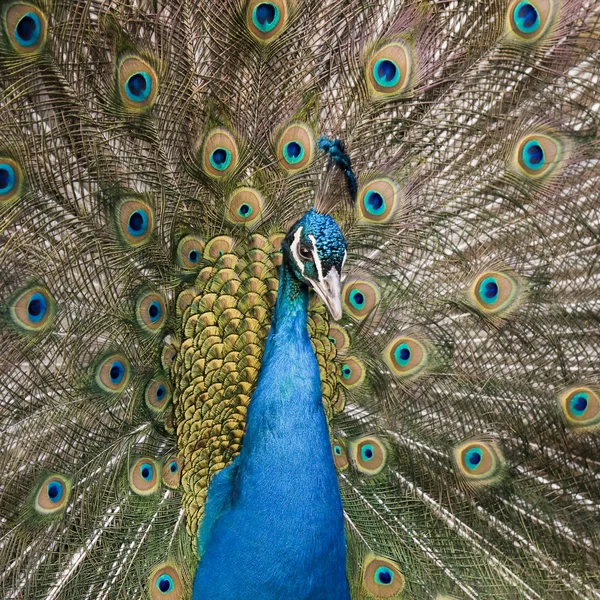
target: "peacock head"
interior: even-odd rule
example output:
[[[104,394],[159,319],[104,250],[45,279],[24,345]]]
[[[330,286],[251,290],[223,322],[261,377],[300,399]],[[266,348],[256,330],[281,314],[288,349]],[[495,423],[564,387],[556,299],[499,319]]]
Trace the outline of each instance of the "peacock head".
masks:
[[[295,223],[286,236],[282,244],[282,250],[284,257],[284,264],[288,265],[295,277],[304,284],[312,287],[325,303],[334,320],[339,320],[342,315],[341,288],[341,273],[347,254],[346,242],[339,227],[331,216],[319,214],[313,208]]]

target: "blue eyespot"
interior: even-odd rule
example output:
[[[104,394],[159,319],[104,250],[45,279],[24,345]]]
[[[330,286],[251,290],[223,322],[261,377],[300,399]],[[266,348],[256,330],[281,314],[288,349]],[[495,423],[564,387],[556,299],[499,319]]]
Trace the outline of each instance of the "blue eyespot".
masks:
[[[358,310],[362,310],[365,305],[365,296],[360,290],[356,289],[352,289],[349,295],[349,299],[352,306]]]
[[[381,566],[377,569],[374,576],[376,583],[383,585],[391,585],[394,578],[394,574],[392,570],[386,567]]]
[[[218,170],[222,171],[226,169],[230,165],[232,158],[231,153],[226,148],[219,147],[214,150],[210,155],[210,162],[213,167]]]
[[[520,31],[526,34],[534,33],[540,26],[540,18],[537,9],[530,2],[522,1],[514,8],[513,17],[514,22]]]
[[[543,149],[539,142],[535,140],[529,140],[524,146],[522,152],[522,159],[527,168],[534,171],[542,168],[545,163],[545,157]]]
[[[374,456],[374,450],[373,445],[369,444],[366,444],[362,446],[361,451],[361,456],[364,461],[370,461]]]
[[[121,354],[114,354],[104,358],[99,364],[96,370],[96,381],[102,390],[112,394],[122,391],[128,385],[130,364],[127,358]]]
[[[289,173],[297,172],[302,169],[306,168],[313,160],[315,147],[315,142],[312,130],[305,124],[298,122],[294,122],[287,126],[278,139],[276,149],[276,153],[280,166]]]
[[[139,209],[131,213],[128,222],[128,231],[131,235],[136,237],[144,235],[148,229],[148,216],[145,210]]]
[[[387,58],[377,60],[373,68],[373,75],[377,83],[383,87],[392,87],[398,84],[401,77],[401,73],[399,68],[394,61]]]
[[[499,288],[497,280],[493,277],[489,277],[484,279],[481,283],[479,287],[479,295],[482,300],[487,304],[491,304],[495,303],[498,299],[499,293]]]
[[[341,456],[342,454],[342,450],[340,446],[339,445],[335,445],[334,448],[334,454],[338,456]]]
[[[46,298],[42,294],[38,293],[34,293],[30,298],[27,307],[27,311],[29,320],[33,323],[37,323],[41,321],[46,314],[48,306]]]
[[[228,130],[221,128],[215,128],[209,132],[204,142],[202,150],[202,166],[207,175],[216,178],[221,178],[232,172],[238,163],[239,155],[237,144],[233,136]]]
[[[28,12],[18,22],[15,28],[14,35],[17,42],[24,47],[29,47],[35,44],[39,41],[41,34],[41,26],[39,18],[34,12]]]
[[[121,361],[117,360],[112,363],[109,373],[110,380],[113,385],[118,385],[123,379],[125,375],[125,367]]]
[[[141,114],[151,108],[157,95],[159,87],[159,81],[156,72],[152,66],[139,56],[130,55],[123,58],[120,62],[118,68],[117,75],[119,90],[119,94],[128,112],[132,112],[137,114]]]
[[[239,207],[237,212],[240,217],[247,218],[251,215],[253,211],[252,207],[248,204],[244,203],[239,206]]]
[[[115,216],[118,232],[122,237],[124,242],[129,246],[134,247],[138,247],[149,241],[154,225],[154,214],[151,208],[141,201],[133,199],[126,199],[118,205]]]
[[[63,495],[63,486],[60,482],[56,481],[51,481],[47,487],[47,495],[51,502],[58,503],[61,499]]]
[[[169,468],[170,472],[174,474],[178,472],[179,471],[179,467],[177,462],[176,461],[172,461],[169,465]]]
[[[342,366],[342,371],[341,369],[342,375],[342,376],[344,379],[348,379],[351,377],[352,373],[352,369],[346,364]]]
[[[265,33],[271,31],[276,27],[280,20],[280,9],[273,3],[259,3],[254,9],[252,15],[253,23],[258,30]]]
[[[571,398],[570,404],[571,412],[577,417],[581,417],[586,411],[588,407],[589,403],[589,398],[588,394],[584,393],[580,393]]]
[[[156,586],[159,591],[164,594],[168,593],[174,589],[174,582],[171,576],[167,574],[163,574],[158,578],[156,582]]]
[[[125,88],[126,93],[129,99],[135,102],[143,102],[150,96],[152,89],[152,80],[149,74],[143,71],[141,71],[131,75],[126,81]]]
[[[364,196],[364,206],[367,212],[372,215],[377,216],[383,214],[386,210],[386,204],[383,196],[379,193],[372,190],[368,190]]]
[[[0,166],[0,196],[9,193],[13,188],[15,184],[16,179],[15,174],[13,167],[3,162]]]
[[[160,303],[155,300],[150,303],[148,310],[148,314],[151,322],[154,323],[159,320],[162,314],[162,309]]]
[[[145,481],[149,481],[152,480],[153,476],[153,466],[147,463],[145,463],[141,465],[140,469],[140,473],[142,477]]]
[[[471,448],[466,452],[465,459],[466,465],[468,469],[473,470],[477,468],[481,462],[483,457],[482,451],[478,448]]]
[[[305,152],[303,146],[297,141],[290,141],[284,145],[283,153],[286,161],[291,164],[295,164],[301,161],[304,157]]]
[[[165,398],[166,394],[166,389],[164,385],[160,384],[156,389],[156,399],[160,402]]]
[[[410,347],[405,343],[399,345],[396,349],[394,353],[394,357],[398,364],[403,367],[407,365],[410,361],[411,357]]]

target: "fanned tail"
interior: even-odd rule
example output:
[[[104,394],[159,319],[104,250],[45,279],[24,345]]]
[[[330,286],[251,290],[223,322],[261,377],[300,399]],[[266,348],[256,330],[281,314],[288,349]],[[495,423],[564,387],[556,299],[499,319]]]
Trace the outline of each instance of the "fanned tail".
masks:
[[[195,563],[195,536],[210,478],[232,460],[242,444],[246,408],[254,388],[276,293],[282,234],[310,205],[331,212],[343,226],[350,251],[345,269],[343,320],[333,325],[318,300],[312,300],[309,328],[319,363],[347,522],[348,574],[354,598],[600,598],[600,395],[597,264],[599,235],[598,100],[600,5],[582,0],[373,1],[159,2],[33,1],[0,4],[0,274],[1,528],[2,587],[8,598],[189,598]]]

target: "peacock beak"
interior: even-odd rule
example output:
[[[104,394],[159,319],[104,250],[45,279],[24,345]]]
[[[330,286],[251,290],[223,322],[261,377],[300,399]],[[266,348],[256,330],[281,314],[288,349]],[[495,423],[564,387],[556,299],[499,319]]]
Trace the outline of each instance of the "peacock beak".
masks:
[[[339,320],[342,316],[341,285],[339,271],[333,266],[326,276],[318,280],[312,279],[309,280],[314,289],[326,305],[331,315],[335,321]]]

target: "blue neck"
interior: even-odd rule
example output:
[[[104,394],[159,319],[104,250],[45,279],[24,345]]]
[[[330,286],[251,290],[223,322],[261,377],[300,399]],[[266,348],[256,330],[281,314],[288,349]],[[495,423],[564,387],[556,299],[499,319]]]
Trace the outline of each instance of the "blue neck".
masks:
[[[287,445],[295,438],[301,445],[303,433],[297,429],[299,422],[303,422],[302,430],[312,421],[318,429],[327,428],[322,403],[320,377],[317,363],[307,330],[308,306],[308,287],[296,279],[288,266],[284,264],[281,269],[279,290],[269,333],[266,343],[257,385],[249,409],[247,427],[242,454],[254,452],[254,444],[264,440],[264,429],[275,436],[269,440],[271,444],[278,438]],[[270,445],[269,452],[277,451],[274,446]]]
[[[256,389],[250,403],[242,451],[233,464],[217,474],[211,483],[202,527],[200,545],[204,553],[198,567],[194,584],[194,600],[280,600],[285,597],[300,600],[350,600],[345,570],[345,545],[343,512],[322,398],[319,370],[307,330],[308,290],[293,275],[285,263],[281,270],[278,296]]]
[[[308,313],[308,290],[307,286],[296,279],[288,265],[284,264],[281,269],[279,286],[277,299],[271,325],[271,332],[298,325],[306,331],[306,324]]]

